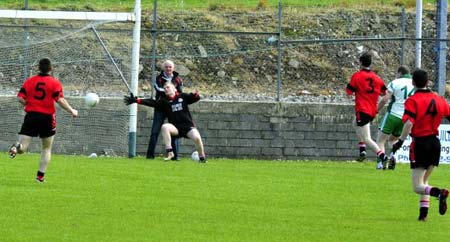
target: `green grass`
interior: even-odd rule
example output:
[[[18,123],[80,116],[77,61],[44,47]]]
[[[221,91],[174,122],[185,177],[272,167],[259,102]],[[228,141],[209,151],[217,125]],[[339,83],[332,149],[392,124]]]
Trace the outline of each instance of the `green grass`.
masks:
[[[100,11],[105,10],[128,11],[134,8],[134,0],[47,0],[28,0],[28,5],[30,9],[53,9],[68,10],[95,10]],[[230,0],[226,1],[220,0],[159,0],[158,3],[161,7],[168,8],[182,8],[186,9],[199,8],[203,9],[216,8],[242,8],[255,9],[261,2],[269,7],[274,7],[278,6],[278,0]],[[378,0],[376,1],[370,0],[284,0],[282,2],[284,6],[315,7],[341,7],[393,6],[397,6],[401,5],[410,8],[415,6],[416,0]],[[24,7],[24,0],[2,0],[0,3],[0,8],[4,8],[19,9]],[[141,0],[141,4],[144,11],[153,9],[153,0]],[[424,0],[424,8],[430,4],[434,7],[436,0]]]
[[[179,162],[163,162],[159,160],[116,158],[105,158],[89,159],[84,157],[55,155],[50,165],[46,184],[36,184],[34,178],[39,157],[35,154],[21,155],[12,160],[3,152],[0,163],[2,174],[0,181],[0,227],[1,241],[134,241],[334,241],[446,241],[450,235],[450,217],[437,214],[437,200],[432,200],[428,223],[416,222],[418,211],[418,196],[411,191],[409,169],[407,165],[399,165],[395,171],[375,171],[373,163],[321,162],[292,162],[212,159],[206,164],[200,164],[184,159]],[[449,185],[450,167],[443,165],[433,173],[431,184]]]

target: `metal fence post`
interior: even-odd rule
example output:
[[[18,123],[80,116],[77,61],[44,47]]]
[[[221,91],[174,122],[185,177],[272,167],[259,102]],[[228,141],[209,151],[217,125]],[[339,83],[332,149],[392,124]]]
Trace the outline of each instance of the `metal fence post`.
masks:
[[[422,4],[422,0],[416,0],[416,24],[415,31],[416,29],[415,37],[416,35],[415,48],[415,68],[421,68],[422,50],[422,11],[423,13]]]
[[[447,45],[446,41],[447,35],[447,0],[437,0],[437,10],[436,25],[437,32],[436,49],[437,53],[436,62],[437,70],[436,81],[437,85],[436,90],[441,96],[445,95],[446,75],[446,59],[447,49],[446,51]]]
[[[152,27],[151,31],[152,45],[151,67],[151,83],[154,84],[156,77],[155,73],[156,65],[156,48],[157,28],[157,23],[156,25],[157,19],[157,0],[154,0],[153,19]],[[152,88],[151,97],[152,95],[152,98],[155,93],[154,88]]]
[[[280,101],[281,95],[281,69],[282,49],[282,5],[281,0],[279,0],[278,9],[278,34],[277,49],[278,53],[277,60],[277,101]]]
[[[27,79],[29,74],[28,75],[29,69],[28,70],[29,56],[29,38],[28,23],[28,19],[24,19],[24,50],[23,69],[23,76],[22,80],[23,80]],[[28,0],[25,0],[24,5],[24,9],[27,10],[28,10]]]
[[[401,14],[401,35],[402,39],[401,44],[401,55],[400,64],[403,65],[404,65],[404,59],[405,41],[406,23],[406,18],[405,9],[406,8],[402,7]]]

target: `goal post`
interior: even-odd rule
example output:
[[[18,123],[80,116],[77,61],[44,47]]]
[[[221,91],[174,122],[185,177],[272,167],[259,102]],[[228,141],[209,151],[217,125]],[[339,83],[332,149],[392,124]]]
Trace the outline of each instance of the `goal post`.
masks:
[[[118,12],[114,13],[110,12],[86,12],[64,11],[54,11],[32,10],[0,10],[0,17],[3,18],[29,19],[40,19],[79,20],[105,21],[135,21],[135,13]]]
[[[4,57],[0,64],[0,78],[9,80],[0,84],[0,88],[10,95],[14,95],[24,78],[16,73],[20,66],[35,66],[37,59],[44,57],[50,57],[55,67],[55,74],[57,78],[63,81],[66,96],[82,96],[87,91],[97,91],[103,93],[105,99],[99,103],[108,103],[109,96],[102,85],[114,88],[114,96],[122,96],[132,91],[136,96],[138,91],[139,60],[140,50],[141,0],[136,0],[134,12],[88,12],[66,11],[18,10],[0,10],[1,28],[0,32],[3,36],[0,40],[0,53]],[[90,117],[81,117],[77,120],[88,120],[85,125],[101,126],[100,122],[94,119],[103,114],[108,115],[112,113],[122,120],[119,129],[128,127],[128,137],[127,142],[124,134],[111,134],[109,129],[99,127],[97,133],[98,137],[87,142],[102,142],[105,138],[109,144],[96,146],[95,150],[85,147],[80,152],[100,151],[100,147],[108,149],[112,146],[116,147],[127,147],[123,144],[128,142],[128,157],[136,156],[137,104],[127,107],[115,107],[121,111],[112,110],[102,110],[103,104],[93,110],[80,110],[88,112]],[[116,23],[133,24],[132,37],[109,36],[111,32],[119,31],[118,35],[123,35],[120,30],[108,29]],[[102,30],[108,40],[104,45],[97,32],[97,26],[107,26]],[[27,34],[30,30],[30,35],[24,37],[24,43],[20,42],[20,28]],[[75,132],[80,131],[77,127],[61,127],[62,133],[66,129],[71,129]],[[117,142],[118,137],[106,137],[107,135],[120,136],[120,143],[115,146],[111,143]],[[62,147],[62,151],[73,154],[78,152]],[[59,21],[63,22],[59,28],[50,25]],[[35,20],[35,26],[29,26],[27,20]],[[11,141],[6,138],[0,142],[2,146]],[[87,85],[83,87],[77,86],[80,81]],[[19,20],[25,21],[25,25],[20,27]],[[78,123],[83,121],[76,121],[68,120],[67,123]],[[14,25],[9,26],[2,25],[3,21]],[[78,29],[74,26],[82,26],[85,21],[89,23]],[[27,77],[31,73],[27,70],[23,76]],[[129,115],[120,113],[128,109]],[[123,118],[129,118],[128,122],[123,122]],[[11,118],[4,115],[3,119],[7,120]],[[15,28],[13,35],[8,32]],[[124,154],[123,148],[117,148],[122,149],[118,153]],[[127,52],[131,44],[131,53]],[[113,53],[107,48],[114,48]],[[124,31],[126,35],[132,31]],[[89,126],[85,131],[89,134]],[[74,78],[78,80],[71,83]],[[81,101],[76,100],[81,105]]]
[[[141,0],[135,0],[135,25],[133,31],[133,45],[132,50],[131,81],[131,90],[137,97],[138,93],[138,84],[139,64],[140,42],[140,37],[141,15]],[[128,156],[131,158],[136,156],[136,147],[137,139],[136,135],[137,129],[137,104],[130,105],[129,135],[129,152]]]

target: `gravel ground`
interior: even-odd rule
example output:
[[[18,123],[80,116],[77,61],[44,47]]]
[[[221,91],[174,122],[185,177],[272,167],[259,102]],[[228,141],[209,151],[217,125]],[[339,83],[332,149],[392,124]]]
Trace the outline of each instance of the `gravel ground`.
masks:
[[[340,95],[330,96],[303,95],[300,96],[291,96],[283,97],[279,100],[283,102],[296,103],[319,103],[340,104],[352,104],[354,100],[348,97]],[[215,96],[204,96],[202,100],[226,101],[250,101],[255,102],[259,101],[268,102],[272,102],[277,101],[275,97],[270,97],[262,95],[256,95],[252,96],[246,95],[237,95]]]

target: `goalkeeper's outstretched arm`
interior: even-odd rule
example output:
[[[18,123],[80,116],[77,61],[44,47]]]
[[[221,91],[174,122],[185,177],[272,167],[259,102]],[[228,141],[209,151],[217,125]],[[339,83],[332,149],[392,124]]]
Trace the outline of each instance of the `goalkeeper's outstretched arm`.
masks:
[[[151,98],[142,99],[138,98],[137,101],[138,104],[141,104],[147,106],[153,107],[157,107],[159,102]]]
[[[144,99],[134,96],[133,93],[130,93],[130,96],[124,96],[124,102],[126,105],[130,105],[134,103],[145,105],[145,106],[156,107],[160,106],[160,103],[152,98],[144,98]]]

